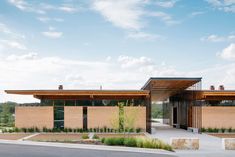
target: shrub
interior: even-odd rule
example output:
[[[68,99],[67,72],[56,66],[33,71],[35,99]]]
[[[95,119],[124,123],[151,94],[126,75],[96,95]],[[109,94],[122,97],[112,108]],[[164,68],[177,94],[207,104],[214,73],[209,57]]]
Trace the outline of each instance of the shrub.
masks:
[[[221,128],[221,132],[224,133],[226,129],[225,128]]]
[[[99,139],[99,136],[95,134],[94,134],[92,138],[95,139]]]
[[[15,130],[15,132],[20,132],[20,129],[16,127]]]
[[[102,138],[101,141],[101,143],[104,143],[105,139],[106,138]]]
[[[89,139],[89,136],[87,134],[83,134],[85,135],[82,135],[82,139]]]
[[[22,128],[22,130],[25,134],[27,131],[27,129],[26,128]]]
[[[229,134],[230,133],[234,130],[230,127],[229,129],[228,129]]]
[[[106,125],[103,129],[104,132],[107,132],[107,128]]]
[[[124,140],[124,146],[135,147],[137,146],[137,143],[135,138],[127,138],[125,139]]]
[[[207,130],[207,132],[208,132],[212,133],[213,131],[213,129],[209,127]]]
[[[213,130],[214,133],[218,133],[219,131],[219,129],[215,128]]]
[[[143,130],[141,128],[136,128],[136,133],[139,133]]]
[[[63,132],[64,131],[66,134],[68,132],[68,128],[64,128]]]
[[[201,128],[201,132],[206,132],[206,129],[205,128]]]
[[[159,149],[163,149],[167,150],[172,151],[172,147],[170,145],[166,144],[165,143],[161,141],[156,139],[142,138],[119,138],[115,137],[117,138],[103,138],[102,137],[101,142],[107,145],[116,145],[123,146],[121,145],[132,147],[148,148]]]
[[[72,132],[74,130],[72,128],[68,128],[68,132]]]
[[[120,146],[124,144],[124,138],[105,138],[104,140],[104,144],[109,145],[119,145]]]
[[[48,132],[48,129],[45,127],[44,126],[42,131],[44,132]]]
[[[36,127],[34,128],[35,130],[35,132],[40,132],[40,129]]]

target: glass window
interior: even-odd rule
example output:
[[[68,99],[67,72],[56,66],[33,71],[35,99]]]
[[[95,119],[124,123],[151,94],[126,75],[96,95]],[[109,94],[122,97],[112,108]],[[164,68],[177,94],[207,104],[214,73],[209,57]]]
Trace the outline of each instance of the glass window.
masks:
[[[46,99],[42,99],[41,102],[41,106],[53,106],[53,100]]]
[[[64,107],[54,107],[54,120],[64,120]]]
[[[54,107],[54,127],[57,128],[63,128],[64,126],[64,107]]]
[[[65,100],[65,106],[75,106],[75,100]]]
[[[64,106],[65,101],[63,100],[54,100],[54,106]]]
[[[76,106],[92,106],[92,101],[90,100],[76,100]]]

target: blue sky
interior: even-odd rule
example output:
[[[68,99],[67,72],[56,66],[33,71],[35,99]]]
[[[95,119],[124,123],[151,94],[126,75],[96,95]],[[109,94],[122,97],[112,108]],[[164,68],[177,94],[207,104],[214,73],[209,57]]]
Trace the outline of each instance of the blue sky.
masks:
[[[226,89],[235,89],[235,0],[131,0],[59,0],[55,1],[19,0],[1,0],[0,5],[0,89],[2,96],[0,102],[9,100],[22,102],[35,101],[33,98],[13,96],[4,94],[3,89],[55,89],[58,84],[62,84],[68,89],[98,89],[101,84],[104,89],[139,89],[150,76],[180,76],[203,77],[203,89],[212,84],[218,86],[223,83]]]

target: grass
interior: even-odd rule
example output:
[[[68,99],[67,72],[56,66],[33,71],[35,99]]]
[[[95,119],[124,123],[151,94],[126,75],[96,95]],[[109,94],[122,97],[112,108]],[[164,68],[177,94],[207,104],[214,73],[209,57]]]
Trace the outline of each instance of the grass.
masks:
[[[169,151],[173,151],[172,147],[169,145],[157,139],[143,138],[126,138],[115,137],[111,138],[104,138],[100,141],[103,143],[107,145],[109,145],[116,146],[114,145],[121,146],[136,147],[143,148],[160,149],[168,150]]]

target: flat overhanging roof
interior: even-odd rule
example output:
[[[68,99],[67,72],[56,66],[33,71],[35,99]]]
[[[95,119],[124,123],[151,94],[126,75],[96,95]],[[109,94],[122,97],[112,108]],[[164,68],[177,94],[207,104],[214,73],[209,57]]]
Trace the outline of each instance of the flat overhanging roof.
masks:
[[[4,91],[8,94],[30,95],[32,95],[36,98],[67,98],[86,97],[90,98],[97,97],[138,97],[145,97],[149,96],[149,91],[147,90],[6,90]]]
[[[149,87],[154,90],[177,90],[186,89],[191,86],[201,81],[202,78],[200,77],[195,78],[195,77],[162,77],[151,77],[145,84],[142,88],[143,89],[147,89]]]
[[[181,77],[151,77],[145,84],[142,88],[142,89],[146,90],[146,89],[151,91],[151,99],[154,101],[163,101],[170,97],[171,96],[179,92],[188,88],[201,81],[201,78],[197,78]]]
[[[198,92],[202,94],[200,94],[202,97],[202,99],[209,100],[235,100],[235,90],[203,90]]]

